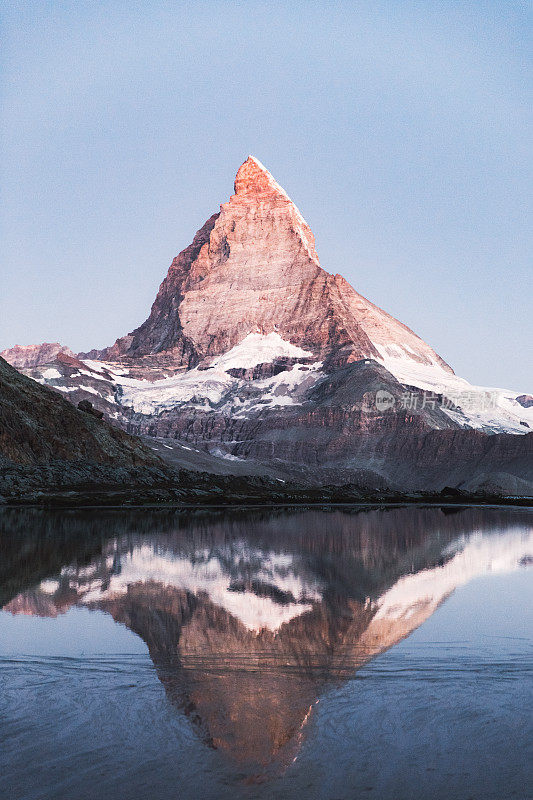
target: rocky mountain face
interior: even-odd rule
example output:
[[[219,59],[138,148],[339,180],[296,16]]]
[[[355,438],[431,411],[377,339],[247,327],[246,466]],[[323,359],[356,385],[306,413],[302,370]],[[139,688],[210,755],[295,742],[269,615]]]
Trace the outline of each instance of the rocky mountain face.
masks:
[[[527,394],[474,386],[456,375],[440,356],[412,331],[357,293],[340,275],[331,275],[320,266],[312,233],[295,205],[262,164],[250,155],[237,172],[233,196],[199,230],[192,243],[173,260],[145,323],[107,348],[73,356],[63,348],[45,363],[15,352],[6,354],[29,376],[58,390],[74,403],[88,399],[113,423],[128,431],[165,441],[165,450],[203,453],[258,470],[258,465],[298,466],[313,470],[317,481],[349,482],[357,470],[368,470],[396,490],[439,490],[446,486],[485,486],[509,494],[533,493],[532,443],[533,407]]]
[[[221,355],[242,342],[250,333],[273,334],[327,363],[344,364],[368,357],[379,358],[379,347],[394,342],[407,356],[422,364],[436,363],[451,372],[435,352],[410,330],[355,292],[341,275],[331,275],[321,268],[315,248],[314,236],[296,207],[262,164],[250,156],[237,172],[233,196],[197,233],[192,244],[173,261],[145,323],[109,348],[92,354],[99,359],[123,361],[145,359],[150,363],[170,364],[174,367],[195,367],[208,357]]]

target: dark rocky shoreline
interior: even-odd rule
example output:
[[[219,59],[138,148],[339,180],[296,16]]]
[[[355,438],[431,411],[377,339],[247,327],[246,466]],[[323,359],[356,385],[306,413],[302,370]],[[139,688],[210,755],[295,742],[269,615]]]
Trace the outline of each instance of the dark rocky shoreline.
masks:
[[[485,493],[471,493],[452,488],[436,493],[423,492],[407,493],[362,490],[357,485],[309,487],[292,484],[281,485],[274,479],[252,476],[224,476],[207,473],[195,473],[182,470],[171,480],[161,480],[161,474],[142,471],[134,477],[141,480],[128,484],[123,480],[113,480],[100,484],[90,481],[73,482],[68,485],[19,485],[6,492],[4,487],[0,495],[0,506],[30,506],[64,508],[95,507],[147,507],[151,506],[196,507],[345,505],[358,505],[369,507],[404,505],[431,505],[458,508],[466,506],[510,506],[533,507],[533,497],[510,497]]]

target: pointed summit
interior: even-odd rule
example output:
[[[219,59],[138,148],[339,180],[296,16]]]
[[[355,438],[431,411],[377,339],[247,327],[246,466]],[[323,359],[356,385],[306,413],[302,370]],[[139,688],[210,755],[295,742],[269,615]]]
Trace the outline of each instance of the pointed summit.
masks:
[[[266,203],[270,206],[278,208],[278,213],[291,220],[290,224],[295,232],[297,231],[310,258],[318,263],[318,258],[315,248],[315,242],[313,234],[296,205],[263,164],[255,156],[249,155],[237,172],[234,184],[234,194],[230,199],[228,207],[239,208],[239,207],[248,208],[254,207],[259,203]]]
[[[254,195],[281,196],[286,199],[291,200],[281,186],[277,183],[271,174],[263,164],[253,156],[249,155],[245,162],[241,165],[236,175],[234,186],[235,195]]]
[[[112,347],[91,356],[111,360],[134,360],[177,368],[192,368],[209,359],[226,353],[256,331],[267,337],[273,332],[285,342],[312,353],[317,360],[338,365],[369,358],[377,360],[398,353],[416,364],[437,364],[451,372],[433,350],[408,329],[362,297],[339,275],[334,277],[321,268],[315,248],[314,236],[296,206],[262,163],[251,154],[239,168],[235,180],[235,193],[200,229],[191,244],[174,259],[154,303],[149,317],[141,326],[119,340]]]

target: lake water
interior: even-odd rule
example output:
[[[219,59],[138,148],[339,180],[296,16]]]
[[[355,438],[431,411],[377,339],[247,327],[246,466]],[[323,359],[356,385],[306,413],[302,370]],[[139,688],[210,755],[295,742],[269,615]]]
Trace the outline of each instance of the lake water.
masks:
[[[256,510],[185,512],[162,510],[72,511],[2,510],[0,519],[0,796],[6,800],[139,800],[219,798],[297,798],[407,800],[532,798],[533,730],[533,515],[528,510],[409,508],[373,510],[323,508],[311,510]]]

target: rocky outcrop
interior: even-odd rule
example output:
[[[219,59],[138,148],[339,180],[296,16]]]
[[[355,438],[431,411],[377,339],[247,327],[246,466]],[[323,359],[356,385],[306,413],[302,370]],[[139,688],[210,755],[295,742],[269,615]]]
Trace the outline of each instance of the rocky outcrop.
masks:
[[[516,397],[516,401],[524,408],[529,408],[533,407],[533,396],[524,394],[525,395],[520,395]]]
[[[98,419],[103,419],[103,412],[95,409],[91,402],[87,400],[83,400],[78,403],[77,407],[79,410],[92,415],[93,416]]]
[[[26,369],[36,367],[50,362],[57,358],[59,354],[64,354],[70,357],[74,355],[70,349],[57,343],[45,343],[38,345],[30,345],[24,346],[18,345],[0,352],[0,358],[2,358],[17,369]]]

